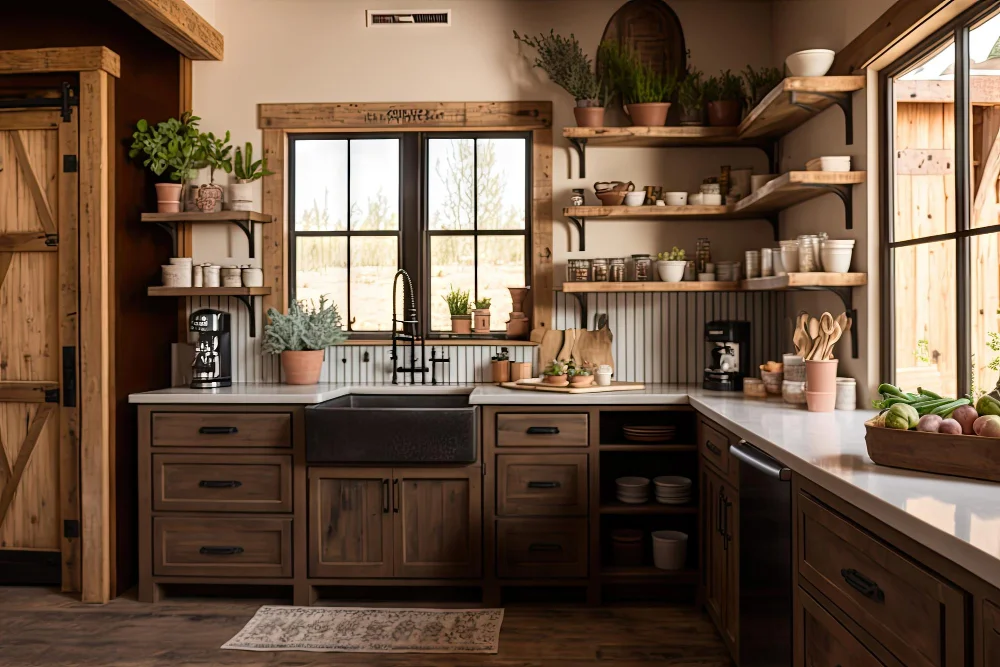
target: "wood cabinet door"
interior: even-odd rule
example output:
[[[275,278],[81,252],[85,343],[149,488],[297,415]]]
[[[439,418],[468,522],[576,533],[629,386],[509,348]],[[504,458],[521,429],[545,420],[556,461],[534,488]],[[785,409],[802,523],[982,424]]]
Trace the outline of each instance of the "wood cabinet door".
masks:
[[[722,484],[722,510],[725,572],[723,590],[723,636],[734,656],[739,656],[739,593],[740,589],[739,572],[739,496],[736,490],[728,484]]]
[[[722,633],[723,625],[723,603],[725,583],[725,562],[724,539],[721,533],[722,493],[722,482],[720,476],[703,465],[702,472],[702,503],[704,539],[704,592],[707,611]]]
[[[988,667],[994,665],[1000,665],[1000,607],[987,600],[983,600],[983,667]]]
[[[393,469],[394,576],[404,578],[474,578],[480,576],[482,565],[482,529],[481,468],[450,469]]]
[[[343,577],[380,578],[393,576],[393,543],[390,489],[392,470],[387,468],[345,468],[329,469],[311,467],[309,471],[309,495],[310,525],[308,531],[309,553],[309,574],[313,577],[339,578]]]

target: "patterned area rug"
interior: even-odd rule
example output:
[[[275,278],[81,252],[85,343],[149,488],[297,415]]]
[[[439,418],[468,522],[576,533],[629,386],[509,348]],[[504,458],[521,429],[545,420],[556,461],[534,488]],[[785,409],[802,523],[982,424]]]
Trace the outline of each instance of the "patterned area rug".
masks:
[[[262,606],[239,633],[223,645],[222,649],[257,651],[281,651],[407,653],[474,653],[495,654],[498,650],[500,632],[504,614],[504,609],[450,610],[388,608],[357,608]]]

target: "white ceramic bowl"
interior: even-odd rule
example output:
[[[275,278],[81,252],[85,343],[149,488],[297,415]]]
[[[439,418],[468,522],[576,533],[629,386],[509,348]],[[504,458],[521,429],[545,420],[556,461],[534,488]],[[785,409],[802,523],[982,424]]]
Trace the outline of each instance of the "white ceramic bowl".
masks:
[[[834,61],[835,52],[827,49],[810,49],[794,53],[787,57],[785,63],[791,76],[802,77],[817,77],[826,75]]]
[[[702,204],[712,206],[717,206],[722,205],[722,198],[721,194],[703,194],[702,199]]]
[[[849,239],[845,240],[841,240],[827,239],[822,242],[823,247],[836,248],[853,248],[856,244],[855,240]]]
[[[667,206],[685,206],[688,202],[688,192],[668,192],[663,194]]]
[[[824,247],[821,251],[821,259],[825,271],[836,273],[849,273],[853,249],[849,248],[834,248]]]
[[[626,193],[624,200],[625,206],[636,207],[643,205],[646,197],[645,191],[637,191]]]
[[[625,476],[616,479],[616,484],[620,490],[632,491],[645,489],[649,487],[650,481],[648,478],[636,476]]]
[[[688,196],[688,205],[702,205],[704,194],[700,193],[690,193]]]
[[[661,260],[656,263],[657,267],[657,271],[661,281],[673,283],[682,282],[687,262],[686,260],[674,261]]]
[[[688,535],[678,531],[654,531],[652,535],[654,558],[654,563],[657,568],[663,570],[678,570],[684,567],[687,555]]]

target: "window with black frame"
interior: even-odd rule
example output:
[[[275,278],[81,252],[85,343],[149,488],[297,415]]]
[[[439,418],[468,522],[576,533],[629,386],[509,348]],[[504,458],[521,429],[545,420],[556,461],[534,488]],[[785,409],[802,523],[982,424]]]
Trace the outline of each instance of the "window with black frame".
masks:
[[[527,285],[530,232],[530,133],[403,133],[399,134],[338,134],[292,135],[289,150],[289,238],[291,298],[316,301],[323,294],[333,299],[353,337],[386,338],[391,327],[393,278],[398,268],[405,268],[413,280],[425,336],[450,330],[450,317],[444,295],[453,288],[469,291],[471,302],[490,298],[491,330],[500,335],[513,308],[508,288]],[[402,313],[402,290],[397,305]]]
[[[883,333],[883,375],[910,389],[920,386],[953,396],[963,395],[973,387],[990,388],[996,381],[996,352],[989,346],[1000,327],[1000,189],[1000,2],[965,15],[882,74],[887,164],[883,166],[884,186],[882,265]]]

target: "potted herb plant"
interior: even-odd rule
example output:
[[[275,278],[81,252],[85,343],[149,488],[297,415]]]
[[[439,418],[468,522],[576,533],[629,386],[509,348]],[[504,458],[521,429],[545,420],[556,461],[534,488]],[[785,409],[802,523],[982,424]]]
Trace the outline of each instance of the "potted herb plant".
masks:
[[[514,39],[536,50],[535,66],[545,71],[551,80],[572,95],[577,103],[573,113],[579,127],[602,127],[604,123],[606,92],[589,57],[584,53],[573,33],[567,39],[551,30],[548,35],[540,34],[536,37],[518,35],[514,30]]]
[[[230,209],[238,211],[248,211],[253,210],[253,190],[252,183],[262,178],[273,174],[267,167],[267,157],[253,162],[253,151],[251,142],[246,142],[243,152],[238,146],[235,150],[235,157],[233,163],[233,173],[237,182],[229,184],[230,198]]]
[[[199,134],[199,143],[210,171],[210,183],[201,185],[198,189],[196,203],[199,209],[204,212],[213,212],[224,196],[222,187],[214,183],[214,174],[216,169],[220,169],[228,174],[232,172],[233,167],[231,153],[230,132],[226,131],[225,138],[219,139],[211,132]]]
[[[749,108],[755,107],[782,81],[783,77],[781,70],[773,67],[762,67],[759,71],[748,65],[743,71],[743,77],[746,81],[747,95],[747,103]]]
[[[447,302],[451,318],[451,327],[452,333],[461,334],[467,334],[471,333],[471,316],[469,313],[469,298],[470,292],[467,290],[459,290],[450,285],[450,291],[442,297]]]
[[[273,308],[269,309],[267,315],[271,322],[264,327],[263,352],[281,355],[281,363],[285,383],[299,385],[317,384],[319,380],[326,348],[341,343],[346,337],[337,307],[324,296],[320,297],[318,306],[301,302],[292,302],[287,315],[282,314]]]
[[[548,384],[559,386],[565,386],[568,384],[567,377],[567,367],[566,362],[553,359],[543,371],[543,381]]]
[[[473,332],[478,333],[489,333],[491,329],[490,319],[491,317],[490,309],[491,303],[491,298],[484,298],[474,301],[474,307],[472,311],[473,323]]]
[[[504,346],[497,354],[491,357],[491,376],[494,383],[510,382],[510,365],[508,349]]]
[[[709,125],[716,127],[726,127],[739,125],[743,104],[746,97],[743,79],[736,75],[732,74],[730,70],[723,70],[718,77],[712,77],[708,80],[712,83],[706,87],[706,98],[708,102],[708,117]]]
[[[157,211],[163,213],[176,213],[182,210],[181,202],[184,185],[190,179],[195,171],[205,166],[205,156],[201,146],[198,123],[201,119],[186,111],[179,118],[171,118],[151,126],[144,118],[137,122],[129,155],[132,159],[145,155],[142,164],[158,177],[165,177],[170,181],[156,183],[157,201]]]
[[[576,388],[580,388],[589,386],[593,383],[594,379],[593,373],[588,366],[586,360],[578,366],[572,358],[567,365],[567,373],[570,386]]]
[[[687,263],[685,258],[686,254],[684,250],[674,246],[670,251],[658,253],[657,270],[661,281],[674,283],[682,281]]]
[[[702,79],[703,74],[700,70],[692,68],[688,71],[684,79],[678,84],[677,97],[681,110],[679,123],[683,126],[701,126],[704,122],[705,91]]]
[[[660,74],[651,66],[643,62],[638,54],[615,40],[606,40],[600,45],[599,58],[623,103],[626,111],[634,126],[664,126],[670,107],[670,101],[677,87],[677,78],[675,73]]]

